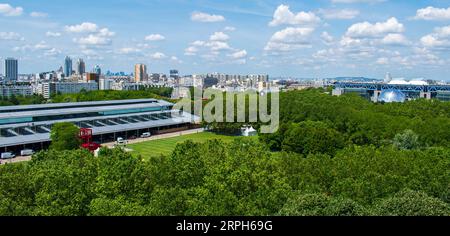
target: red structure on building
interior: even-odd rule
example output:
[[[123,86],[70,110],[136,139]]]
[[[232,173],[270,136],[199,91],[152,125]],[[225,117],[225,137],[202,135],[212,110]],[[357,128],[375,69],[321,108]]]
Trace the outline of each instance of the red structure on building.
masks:
[[[92,141],[92,129],[82,128],[81,128],[79,133],[79,137],[83,142],[81,146],[83,146],[81,147],[89,150],[89,151],[93,152],[102,146],[98,144],[93,142]]]

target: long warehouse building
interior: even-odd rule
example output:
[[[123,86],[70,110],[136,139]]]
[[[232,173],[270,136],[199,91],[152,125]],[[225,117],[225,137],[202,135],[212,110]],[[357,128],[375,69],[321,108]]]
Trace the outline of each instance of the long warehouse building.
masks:
[[[135,100],[122,100],[89,102],[44,104],[40,105],[5,106],[0,107],[0,152],[7,151],[11,151],[16,152],[25,148],[30,148],[34,150],[40,150],[46,148],[50,143],[50,132],[53,124],[63,122],[70,122],[81,128],[88,128],[93,130],[93,141],[100,143],[113,142],[119,137],[126,139],[138,137],[145,132],[150,132],[154,134],[173,132],[190,128],[195,127],[198,122],[198,117],[179,110],[173,110],[174,104],[162,100],[150,99],[137,99]]]

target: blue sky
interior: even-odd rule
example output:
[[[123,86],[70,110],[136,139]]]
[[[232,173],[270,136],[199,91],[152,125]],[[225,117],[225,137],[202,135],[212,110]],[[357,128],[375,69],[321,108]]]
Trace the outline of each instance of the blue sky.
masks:
[[[196,1],[178,0],[111,0],[107,1],[65,0],[52,1],[48,0],[12,0],[4,2],[0,1],[0,58],[13,57],[19,58],[20,73],[28,73],[54,70],[63,64],[66,55],[76,58],[84,58],[89,70],[99,63],[103,70],[131,72],[135,63],[146,63],[150,72],[166,73],[173,68],[179,69],[181,74],[216,72],[239,74],[258,73],[273,76],[314,77],[361,76],[383,78],[387,71],[396,77],[450,80],[450,0],[295,0],[274,1],[256,0],[200,0]]]

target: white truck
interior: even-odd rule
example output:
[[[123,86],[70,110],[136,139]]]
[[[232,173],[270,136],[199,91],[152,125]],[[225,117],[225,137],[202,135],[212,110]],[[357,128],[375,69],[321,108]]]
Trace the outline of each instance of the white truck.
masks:
[[[32,156],[34,153],[35,152],[31,149],[23,149],[25,150],[21,150],[21,156]]]
[[[6,153],[1,153],[1,159],[11,159],[15,157],[15,154],[14,154],[10,152],[4,152]]]

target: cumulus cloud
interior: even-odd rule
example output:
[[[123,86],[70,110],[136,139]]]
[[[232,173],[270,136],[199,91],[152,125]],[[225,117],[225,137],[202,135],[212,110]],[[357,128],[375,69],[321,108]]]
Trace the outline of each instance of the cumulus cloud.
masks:
[[[82,37],[77,39],[74,39],[74,43],[75,42],[82,45],[89,45],[93,46],[100,45],[110,45],[112,40],[106,37],[104,37],[97,35],[96,35],[91,34],[86,37]]]
[[[31,12],[30,15],[31,17],[38,18],[43,18],[48,17],[48,14],[43,12]]]
[[[48,31],[47,33],[46,31],[46,36],[49,37],[60,37],[61,35],[62,34],[58,32],[54,32]]]
[[[238,51],[234,53],[230,54],[230,57],[234,59],[241,59],[246,57],[247,55],[247,51],[245,50],[241,50],[239,51]]]
[[[405,31],[403,24],[399,23],[395,17],[393,17],[384,22],[378,22],[374,24],[367,22],[356,23],[349,27],[346,33],[346,36],[357,38],[372,37],[379,37],[389,33],[401,33]]]
[[[89,22],[85,22],[78,25],[66,26],[65,27],[66,32],[81,34],[88,34],[87,36],[83,36],[79,38],[74,38],[74,42],[75,42],[81,45],[88,46],[93,46],[110,45],[112,41],[111,37],[115,36],[115,32],[111,32],[108,28],[100,28],[97,24]]]
[[[65,26],[65,30],[68,32],[73,33],[91,33],[96,32],[98,31],[98,27],[97,24],[92,23],[88,22],[85,22],[78,25]]]
[[[322,41],[326,44],[331,44],[333,42],[334,38],[327,32],[322,32],[321,37]]]
[[[384,2],[387,0],[331,0],[332,3],[343,3],[347,4],[356,3],[372,3],[370,4]]]
[[[320,18],[316,16],[313,12],[306,12],[302,11],[295,14],[294,13],[290,11],[289,6],[281,4],[277,9],[276,9],[273,16],[273,20],[269,23],[269,26],[276,26],[285,24],[288,25],[309,25],[314,24],[320,21]]]
[[[118,50],[119,55],[120,54],[133,54],[141,52],[141,50],[136,48],[130,47],[125,47]]]
[[[207,23],[216,22],[220,22],[225,21],[225,17],[221,16],[222,15],[217,15],[200,12],[195,12],[191,14],[191,20],[197,22],[209,22]]]
[[[437,49],[449,49],[450,47],[450,25],[448,26],[435,28],[433,33],[423,36],[420,41],[422,45],[428,48]]]
[[[0,32],[0,40],[18,41],[24,41],[24,38],[19,34],[15,32]]]
[[[400,34],[387,34],[381,41],[381,43],[387,45],[397,45],[402,46],[409,45],[410,43],[409,41],[404,35]]]
[[[157,52],[150,55],[150,56],[152,59],[156,59],[157,60],[166,58],[166,55],[164,53],[160,52]]]
[[[198,53],[198,48],[195,47],[195,46],[191,46],[185,49],[185,53],[184,54],[188,56],[192,56],[196,55],[197,51]]]
[[[328,19],[343,19],[347,20],[348,19],[352,19],[358,16],[361,13],[357,10],[349,9],[319,9],[318,12],[323,18]]]
[[[428,20],[450,20],[450,7],[446,9],[444,8],[437,8],[429,6],[430,7],[419,9],[416,14],[415,19]]]
[[[224,31],[235,31],[236,29],[237,28],[230,26],[228,26],[224,28]]]
[[[211,51],[215,51],[230,50],[232,49],[227,42],[219,41],[210,41],[205,44],[205,46],[210,48]]]
[[[210,36],[210,40],[213,41],[227,41],[230,37],[226,34],[222,32],[215,32],[214,34]]]
[[[146,42],[147,41],[160,41],[165,40],[165,37],[163,35],[159,34],[151,34],[145,37]]]
[[[311,42],[310,41],[310,36],[314,30],[313,28],[299,28],[289,27],[275,33],[271,38],[263,50],[270,51],[287,51],[304,47],[310,46]]]
[[[23,11],[23,8],[21,7],[14,7],[9,4],[6,4],[0,3],[0,14],[6,16],[18,16],[22,15]]]

